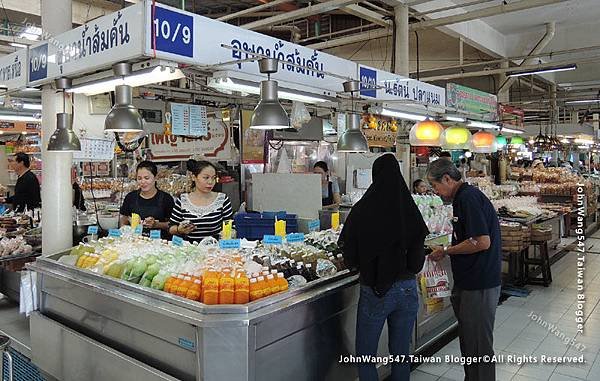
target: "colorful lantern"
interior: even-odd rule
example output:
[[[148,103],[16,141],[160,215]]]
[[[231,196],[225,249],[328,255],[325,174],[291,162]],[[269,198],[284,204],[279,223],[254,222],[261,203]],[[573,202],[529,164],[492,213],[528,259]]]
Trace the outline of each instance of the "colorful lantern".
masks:
[[[522,137],[518,136],[513,136],[510,141],[510,145],[514,147],[523,145],[524,143],[524,141]]]
[[[478,153],[491,153],[496,151],[495,135],[489,132],[483,131],[479,131],[472,136],[471,151]]]
[[[443,132],[443,127],[439,123],[435,121],[430,119],[425,120],[417,123],[411,128],[409,136],[410,144],[413,146],[441,146],[441,136]]]
[[[466,128],[462,126],[451,126],[444,130],[442,134],[441,142],[443,148],[453,150],[457,150],[468,149],[471,137],[470,131]]]
[[[496,145],[498,150],[500,150],[507,146],[507,141],[506,137],[501,134],[500,134],[496,136]]]

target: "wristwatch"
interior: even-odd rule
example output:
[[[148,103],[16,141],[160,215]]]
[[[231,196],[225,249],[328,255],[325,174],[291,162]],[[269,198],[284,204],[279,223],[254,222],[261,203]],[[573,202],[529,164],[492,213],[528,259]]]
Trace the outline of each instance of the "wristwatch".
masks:
[[[443,252],[446,256],[448,254],[448,250],[449,246],[445,245],[444,247],[443,245]]]

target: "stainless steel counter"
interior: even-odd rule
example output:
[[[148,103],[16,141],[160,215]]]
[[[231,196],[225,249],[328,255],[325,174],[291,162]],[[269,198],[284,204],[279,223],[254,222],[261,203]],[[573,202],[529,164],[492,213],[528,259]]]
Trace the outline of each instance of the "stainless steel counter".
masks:
[[[353,365],[339,363],[340,354],[354,354],[354,339],[359,288],[357,275],[342,273],[335,277],[311,282],[303,288],[242,305],[232,306],[208,306],[134,284],[96,274],[56,262],[60,254],[40,259],[28,266],[38,272],[39,310],[30,317],[32,359],[38,367],[59,380],[118,380],[143,378],[153,380],[348,380],[356,379],[356,371]],[[415,337],[427,337],[425,330],[438,331],[452,323],[445,311],[436,318],[420,316],[423,323],[416,328],[413,349],[421,346]],[[379,355],[387,355],[387,329],[383,331],[379,347]],[[390,369],[380,368],[382,379]]]

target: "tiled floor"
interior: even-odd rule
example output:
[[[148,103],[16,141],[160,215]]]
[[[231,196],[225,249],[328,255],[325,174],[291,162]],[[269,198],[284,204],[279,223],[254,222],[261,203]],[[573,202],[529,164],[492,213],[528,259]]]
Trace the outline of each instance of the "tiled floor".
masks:
[[[550,287],[528,286],[532,293],[526,298],[511,297],[498,307],[496,318],[494,345],[496,354],[531,355],[541,360],[541,355],[552,356],[584,356],[585,363],[576,365],[556,364],[527,364],[507,363],[497,364],[496,371],[497,380],[530,381],[578,381],[585,380],[600,381],[600,231],[589,238],[585,245],[590,249],[586,257],[584,279],[585,285],[585,326],[583,334],[577,334],[577,325],[575,318],[577,291],[577,253],[571,252],[552,266],[553,282]],[[465,379],[461,365],[447,364],[426,364],[420,366],[411,373],[411,381],[424,381],[435,380],[444,381]],[[441,356],[448,354],[461,355],[457,338],[434,355]],[[556,331],[552,332],[530,317],[531,313],[541,316],[544,321],[555,324]],[[580,350],[564,343],[565,339],[572,338],[586,347]],[[562,333],[563,337],[557,337]]]

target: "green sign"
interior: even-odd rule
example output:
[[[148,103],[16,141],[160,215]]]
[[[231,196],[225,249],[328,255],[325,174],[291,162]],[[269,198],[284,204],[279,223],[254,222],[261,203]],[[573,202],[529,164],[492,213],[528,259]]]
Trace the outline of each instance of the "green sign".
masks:
[[[480,116],[481,120],[492,121],[498,121],[498,104],[496,96],[488,93],[464,86],[453,83],[448,83],[447,88],[446,101],[447,107],[454,108],[459,112],[472,113]]]

